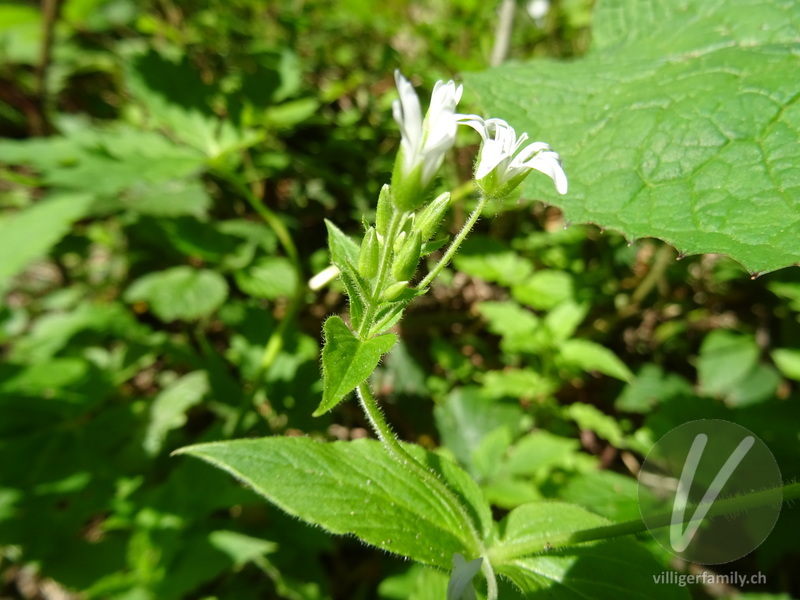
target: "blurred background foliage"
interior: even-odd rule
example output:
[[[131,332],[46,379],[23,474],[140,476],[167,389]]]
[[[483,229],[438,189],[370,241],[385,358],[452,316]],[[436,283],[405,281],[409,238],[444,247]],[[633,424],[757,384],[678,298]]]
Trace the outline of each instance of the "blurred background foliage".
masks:
[[[395,67],[426,91],[439,79],[487,68],[495,39],[498,6],[476,0],[411,1],[237,0],[45,0],[41,3],[5,1],[0,4],[0,342],[0,598],[227,599],[427,598],[441,581],[433,574],[346,539],[332,539],[280,513],[220,471],[169,453],[184,444],[246,436],[307,435],[330,440],[366,437],[368,427],[352,402],[318,420],[309,417],[320,398],[319,333],[325,316],[347,311],[338,283],[312,291],[305,282],[328,264],[324,217],[357,236],[389,174],[399,136],[390,111]],[[682,258],[655,239],[628,244],[614,233],[564,222],[559,212],[527,197],[494,207],[431,293],[414,304],[400,327],[402,339],[372,382],[401,437],[453,456],[475,477],[499,514],[532,499],[560,497],[615,520],[637,517],[635,474],[649,446],[670,428],[689,420],[713,417],[732,420],[754,430],[771,447],[787,480],[797,477],[800,361],[800,276],[788,269],[752,281],[738,265],[720,255]],[[581,56],[589,46],[592,0],[556,0],[517,6],[508,59]],[[797,511],[786,510],[768,542],[728,570],[765,572],[768,583],[752,589],[762,598],[798,597]],[[440,187],[459,190],[446,226],[455,233],[472,201],[468,182],[476,141],[465,133]],[[731,596],[735,589],[693,588],[696,597]],[[463,112],[478,112],[467,89]]]

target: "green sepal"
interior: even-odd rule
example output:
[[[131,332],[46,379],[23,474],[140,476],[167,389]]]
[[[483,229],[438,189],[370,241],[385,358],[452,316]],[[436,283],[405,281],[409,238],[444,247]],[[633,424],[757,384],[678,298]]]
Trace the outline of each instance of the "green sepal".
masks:
[[[420,212],[416,220],[416,227],[420,232],[422,240],[424,243],[431,238],[436,232],[441,224],[443,218],[450,205],[450,192],[445,192],[436,198],[426,207]]]
[[[380,192],[377,204],[376,217],[376,222],[375,226],[378,234],[381,238],[385,238],[388,232],[393,210],[393,206],[391,198],[391,189],[388,184],[384,184]]]
[[[413,212],[420,208],[425,202],[425,190],[421,185],[422,165],[417,165],[408,175],[403,175],[402,171],[403,153],[402,149],[398,152],[392,177],[392,189],[391,198],[394,205],[400,212]]]
[[[368,280],[371,279],[377,275],[380,261],[380,243],[375,228],[370,227],[363,238],[360,250],[358,266],[358,270],[361,276]]]
[[[406,281],[411,279],[416,271],[417,266],[419,262],[422,243],[420,232],[418,230],[413,232],[403,245],[399,252],[395,257],[392,267],[392,274],[394,278],[399,281]]]
[[[450,237],[444,237],[432,241],[426,242],[422,245],[421,252],[421,257],[427,256],[432,253],[441,248],[448,243]]]
[[[407,289],[409,281],[402,281],[396,282],[390,285],[383,291],[382,298],[387,301],[392,301],[399,297],[401,293]]]

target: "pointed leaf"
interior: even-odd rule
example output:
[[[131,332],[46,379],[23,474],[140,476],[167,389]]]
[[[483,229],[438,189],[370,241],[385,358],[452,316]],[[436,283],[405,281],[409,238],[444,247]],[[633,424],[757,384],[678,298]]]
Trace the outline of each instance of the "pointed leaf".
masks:
[[[482,536],[488,535],[492,527],[491,512],[474,482],[455,463],[412,445],[405,445],[409,452],[449,484],[470,516],[471,523],[465,522],[458,507],[449,500],[433,493],[426,484],[401,466],[378,441],[364,439],[348,442],[321,443],[308,438],[276,437],[194,445],[177,451],[199,457],[229,472],[288,513],[335,534],[353,534],[368,544],[448,571],[453,553],[469,556],[478,556],[480,543],[471,532],[473,527]]]
[[[328,243],[332,262],[340,270],[343,283],[350,301],[351,319],[354,327],[359,327],[363,312],[365,299],[369,298],[370,286],[360,275],[357,268],[359,261],[360,249],[358,245],[331,222],[326,218],[325,222],[328,232]]]
[[[326,320],[324,327],[325,343],[322,353],[323,387],[323,399],[313,416],[318,416],[332,409],[350,392],[369,377],[379,362],[382,355],[391,350],[397,339],[394,334],[385,334],[366,341],[360,341],[337,315]]]
[[[535,502],[515,508],[500,524],[501,535],[497,551],[514,544],[538,545],[541,551],[534,555],[506,559],[494,567],[497,572],[508,577],[529,597],[551,597],[563,600],[617,600],[621,598],[641,598],[688,599],[686,589],[671,585],[657,585],[656,578],[665,570],[645,548],[631,540],[595,543],[558,549],[549,549],[549,540],[572,532],[607,525],[609,521],[578,506],[556,502]]]
[[[328,232],[328,243],[331,255],[332,262],[342,271],[354,270],[358,262],[360,250],[358,245],[338,228],[335,224],[326,219],[325,222]]]
[[[627,366],[612,351],[605,347],[588,340],[579,339],[565,340],[559,347],[561,361],[570,366],[574,366],[586,371],[597,371],[624,381],[629,381],[633,379],[633,374]]]
[[[69,194],[50,198],[10,216],[6,216],[0,223],[0,239],[4,240],[0,248],[0,283],[17,274],[30,263],[48,252],[69,230],[72,223],[84,217],[90,208],[93,197],[82,194]]]

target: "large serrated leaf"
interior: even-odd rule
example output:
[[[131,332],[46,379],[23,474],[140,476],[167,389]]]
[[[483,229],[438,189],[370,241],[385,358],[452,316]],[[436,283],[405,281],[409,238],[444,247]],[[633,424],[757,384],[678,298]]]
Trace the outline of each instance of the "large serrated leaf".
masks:
[[[405,448],[451,486],[470,515],[471,523],[464,522],[463,514],[452,502],[433,493],[426,484],[401,466],[378,441],[364,439],[351,442],[320,443],[308,438],[275,437],[195,445],[182,449],[178,452],[199,457],[231,473],[288,513],[335,534],[353,534],[365,542],[390,552],[409,557],[421,563],[449,570],[453,554],[458,553],[471,559],[479,554],[480,543],[471,532],[475,530],[486,536],[491,528],[491,513],[474,482],[454,463],[409,444]]]
[[[322,352],[323,390],[323,398],[313,416],[318,416],[332,409],[349,393],[369,377],[379,362],[382,355],[391,350],[397,340],[396,335],[389,333],[365,341],[359,340],[338,316],[333,316],[326,321],[323,327],[325,338],[325,345]]]
[[[777,269],[800,262],[800,171],[796,166],[800,157],[800,91],[796,84],[800,30],[800,4],[791,0],[688,0],[684,2],[606,0],[598,4],[593,27],[594,47],[586,57],[569,63],[541,59],[464,76],[467,84],[478,96],[489,116],[505,118],[518,129],[552,144],[562,156],[570,182],[570,194],[559,198],[542,177],[528,177],[525,191],[563,208],[568,222],[590,222],[622,232],[628,238],[655,236],[672,244],[683,254],[720,253],[729,255],[755,274]]]

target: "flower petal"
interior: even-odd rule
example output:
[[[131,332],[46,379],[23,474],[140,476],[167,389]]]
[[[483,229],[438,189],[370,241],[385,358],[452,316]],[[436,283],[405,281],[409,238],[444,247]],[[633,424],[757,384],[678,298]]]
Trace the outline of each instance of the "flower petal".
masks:
[[[422,117],[419,99],[410,82],[401,75],[400,71],[395,70],[395,79],[400,99],[393,102],[393,115],[400,128],[404,155],[404,167],[407,173],[417,161],[421,148],[423,132],[422,127]]]
[[[568,189],[568,183],[566,175],[561,165],[560,157],[556,152],[550,151],[542,151],[529,160],[525,162],[522,166],[534,169],[549,176],[552,179],[559,194],[563,195],[567,193]]]

